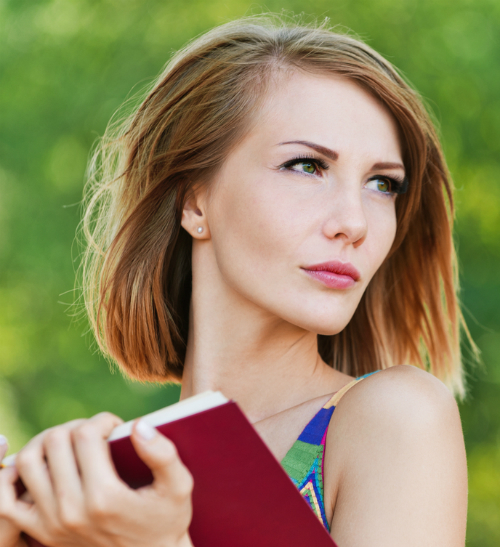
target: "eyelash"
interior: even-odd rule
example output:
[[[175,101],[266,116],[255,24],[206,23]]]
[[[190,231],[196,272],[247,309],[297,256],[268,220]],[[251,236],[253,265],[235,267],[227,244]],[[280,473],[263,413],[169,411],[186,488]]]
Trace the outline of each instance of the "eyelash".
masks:
[[[329,168],[327,164],[323,160],[319,158],[315,158],[308,155],[298,155],[279,166],[279,169],[288,169],[293,166],[300,163],[310,163],[314,165],[318,170],[318,167],[324,170],[328,170]]]
[[[324,171],[329,169],[328,165],[320,158],[311,157],[310,155],[299,155],[285,162],[279,166],[279,170],[289,169],[295,165],[302,163],[311,163],[318,170],[320,169]],[[382,176],[381,175],[370,178],[369,181],[380,180],[388,181],[392,190],[386,194],[401,194],[406,192],[408,187],[408,178],[400,179],[387,176],[386,175]]]

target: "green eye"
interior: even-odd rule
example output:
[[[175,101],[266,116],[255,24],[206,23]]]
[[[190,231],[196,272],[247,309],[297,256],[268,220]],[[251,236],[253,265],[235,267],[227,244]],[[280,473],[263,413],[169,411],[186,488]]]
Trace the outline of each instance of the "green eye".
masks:
[[[314,164],[307,162],[303,162],[302,164],[304,172],[308,173],[309,174],[314,174],[316,168]]]
[[[391,181],[385,178],[378,178],[367,181],[366,187],[370,189],[376,190],[381,193],[392,194]]]
[[[309,175],[320,176],[322,172],[328,170],[328,166],[323,160],[319,159],[315,159],[307,157],[297,157],[282,164],[279,168],[281,170],[286,170]]]
[[[390,191],[390,186],[388,181],[379,179],[379,180],[375,181],[377,182],[377,186],[380,191],[385,193]]]

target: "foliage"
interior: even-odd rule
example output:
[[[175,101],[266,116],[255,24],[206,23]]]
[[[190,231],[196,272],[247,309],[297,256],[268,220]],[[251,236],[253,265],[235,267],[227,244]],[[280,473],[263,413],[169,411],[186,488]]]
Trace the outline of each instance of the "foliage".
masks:
[[[500,3],[494,0],[346,0],[339,2],[286,0],[281,2],[270,0],[262,7],[242,1],[161,0],[0,0],[0,265],[0,429],[12,439],[15,450],[30,436],[51,425],[106,409],[129,418],[170,403],[178,397],[178,388],[132,384],[111,371],[94,350],[84,323],[72,320],[73,284],[79,251],[72,244],[81,212],[79,206],[88,152],[115,110],[127,97],[150,82],[175,50],[192,37],[213,26],[242,15],[267,11],[306,12],[306,19],[330,17],[331,23],[350,28],[397,65],[422,93],[438,119],[447,156],[457,186],[457,238],[463,287],[462,299],[472,334],[483,351],[484,369],[469,367],[470,399],[460,406],[469,459],[470,487],[468,545],[486,547],[500,544],[500,410],[498,404],[500,392],[500,241],[500,72],[497,67],[500,50]]]

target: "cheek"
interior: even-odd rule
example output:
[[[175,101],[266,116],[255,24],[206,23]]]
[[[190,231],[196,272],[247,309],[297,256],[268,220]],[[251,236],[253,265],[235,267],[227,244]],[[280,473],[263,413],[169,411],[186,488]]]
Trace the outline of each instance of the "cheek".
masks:
[[[272,280],[276,281],[296,260],[296,255],[304,230],[297,209],[300,205],[297,196],[262,176],[255,176],[247,178],[233,179],[233,184],[227,184],[222,181],[213,200],[213,209],[209,211],[212,242],[218,267],[224,277],[231,285],[242,284],[246,279],[247,293],[251,286],[262,288]]]
[[[367,215],[368,230],[366,240],[364,244],[368,258],[366,266],[369,271],[370,279],[382,264],[387,256],[391,248],[395,238],[397,226],[395,207],[395,202],[392,201],[382,206],[369,208]]]

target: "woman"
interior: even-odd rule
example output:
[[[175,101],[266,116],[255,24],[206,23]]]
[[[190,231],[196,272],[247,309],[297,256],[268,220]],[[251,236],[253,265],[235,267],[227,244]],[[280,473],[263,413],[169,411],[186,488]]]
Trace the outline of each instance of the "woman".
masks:
[[[88,309],[100,345],[133,379],[182,382],[181,400],[211,388],[220,391],[237,402],[299,488],[309,476],[292,476],[299,436],[325,408],[330,410],[316,449],[322,463],[307,471],[320,478],[314,494],[304,495],[339,546],[464,546],[467,502],[466,457],[459,413],[453,396],[465,393],[459,346],[460,325],[451,228],[452,185],[433,126],[418,96],[387,61],[361,42],[326,29],[289,25],[264,17],[229,22],[197,39],[174,57],[137,111],[115,133],[104,140],[92,164],[85,226],[89,244],[84,266]],[[188,546],[193,481],[171,442],[137,421],[132,438],[139,454],[152,469],[156,480],[151,487],[132,492],[116,478],[104,441],[120,418],[105,414],[59,426],[39,435],[17,456],[16,469],[0,471],[0,544],[16,546],[22,529],[48,545]],[[16,500],[12,487],[19,472],[34,502]]]

